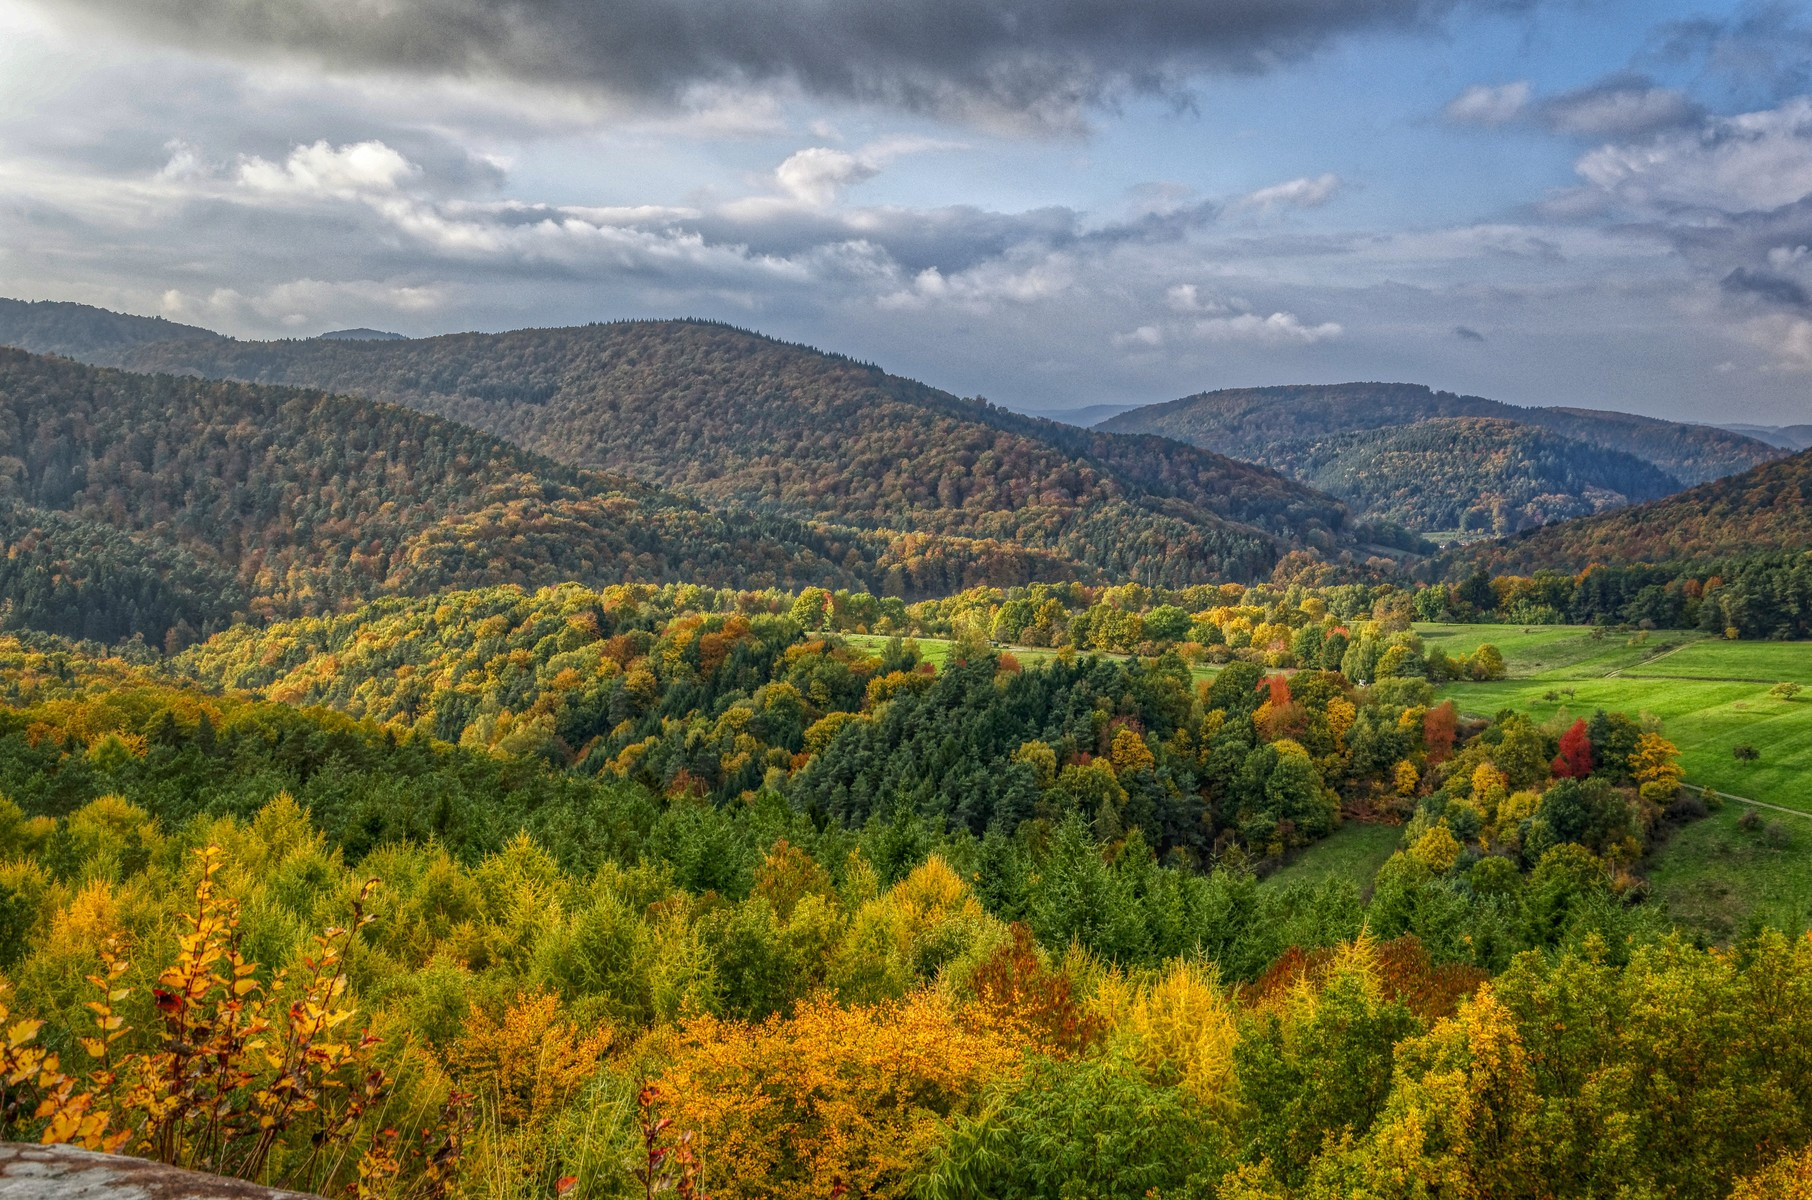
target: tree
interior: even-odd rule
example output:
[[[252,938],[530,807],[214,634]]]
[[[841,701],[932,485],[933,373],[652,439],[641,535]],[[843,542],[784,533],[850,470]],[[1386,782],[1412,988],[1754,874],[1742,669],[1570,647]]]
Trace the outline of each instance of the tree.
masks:
[[[1581,719],[1576,721],[1561,738],[1559,752],[1551,764],[1552,773],[1558,778],[1582,779],[1590,775],[1593,769],[1593,750],[1585,720]]]
[[[1424,717],[1424,743],[1430,765],[1437,765],[1445,761],[1452,751],[1455,742],[1458,720],[1457,710],[1452,701],[1448,700],[1428,709]]]
[[[1669,802],[1678,792],[1684,780],[1684,773],[1679,764],[1679,751],[1675,745],[1657,733],[1645,732],[1638,738],[1636,747],[1629,758],[1629,768],[1644,798],[1662,804]]]

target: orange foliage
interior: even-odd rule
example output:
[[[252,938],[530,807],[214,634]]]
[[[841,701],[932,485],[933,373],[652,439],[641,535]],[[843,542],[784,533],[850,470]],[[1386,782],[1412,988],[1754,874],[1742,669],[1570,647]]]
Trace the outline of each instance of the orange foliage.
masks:
[[[1386,998],[1401,1003],[1423,1020],[1433,1020],[1452,1015],[1461,1000],[1471,995],[1490,978],[1484,970],[1458,964],[1434,966],[1422,941],[1411,934],[1373,945],[1379,984]],[[1242,990],[1242,1000],[1249,1006],[1262,1008],[1286,995],[1301,979],[1318,986],[1325,981],[1338,959],[1339,947],[1326,947],[1306,951],[1294,946],[1277,959],[1260,978]]]
[[[702,1016],[684,1023],[671,1066],[655,1081],[661,1095],[671,1098],[670,1118],[680,1128],[697,1132],[697,1149],[705,1162],[706,1185],[722,1200],[837,1195],[892,1197],[907,1195],[909,1174],[943,1141],[951,1116],[970,1110],[986,1084],[1016,1069],[1020,1055],[1006,1038],[973,1022],[935,991],[917,991],[901,1001],[845,1009],[823,993],[799,1005],[795,1015],[751,1025]]]
[[[1060,972],[1048,970],[1041,962],[1029,927],[1016,921],[1010,928],[1011,939],[997,948],[970,978],[976,997],[976,1011],[982,1022],[1016,1042],[1030,1043],[1043,1052],[1062,1057],[1085,1052],[1105,1034],[1105,1022],[1076,1003],[1070,979]]]
[[[559,1019],[560,999],[550,992],[530,996],[522,995],[497,1019],[482,1011],[474,1012],[451,1055],[452,1065],[467,1086],[477,1088],[494,1103],[499,1119],[506,1124],[517,1125],[549,1115],[563,1109],[597,1071],[600,1059],[613,1042],[613,1031],[607,1027],[582,1033],[573,1023]]]

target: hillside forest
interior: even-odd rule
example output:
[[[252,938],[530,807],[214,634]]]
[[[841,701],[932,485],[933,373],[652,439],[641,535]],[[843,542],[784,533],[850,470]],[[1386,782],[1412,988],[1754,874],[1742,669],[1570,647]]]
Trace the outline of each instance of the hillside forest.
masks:
[[[1192,447],[1178,430],[1085,430],[1021,416],[834,356],[701,321],[651,322],[417,339],[345,336],[262,344],[80,306],[2,303],[0,386],[0,1141],[69,1143],[339,1200],[1347,1200],[1810,1200],[1812,1181],[1812,955],[1798,771],[1812,610],[1804,459],[1741,436],[1579,408],[1527,410],[1387,384],[1194,397],[1160,409],[1223,431]],[[1358,394],[1401,416],[1296,436]],[[1484,538],[1439,550],[1412,530]]]

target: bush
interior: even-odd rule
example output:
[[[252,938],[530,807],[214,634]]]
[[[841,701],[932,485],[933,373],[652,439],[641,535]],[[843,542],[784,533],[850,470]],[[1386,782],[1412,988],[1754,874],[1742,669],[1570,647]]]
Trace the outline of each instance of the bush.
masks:
[[[1734,747],[1732,751],[1734,758],[1740,761],[1757,761],[1760,756],[1759,751],[1751,744],[1741,744]]]
[[[1698,793],[1681,789],[1666,809],[1666,814],[1670,819],[1683,823],[1703,818],[1707,815],[1709,810],[1703,796]]]
[[[1783,681],[1773,686],[1769,692],[1770,697],[1785,701],[1792,701],[1802,689],[1801,685],[1795,682]]]

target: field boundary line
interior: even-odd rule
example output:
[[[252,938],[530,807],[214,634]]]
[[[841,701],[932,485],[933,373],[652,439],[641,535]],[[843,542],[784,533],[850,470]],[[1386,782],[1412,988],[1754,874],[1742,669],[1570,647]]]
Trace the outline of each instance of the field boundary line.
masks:
[[[1669,656],[1677,653],[1697,643],[1693,641],[1688,641],[1652,656],[1626,668],[1618,668],[1607,673],[1603,678],[1610,679],[1622,675],[1624,671],[1640,669]]]
[[[1696,791],[1703,795],[1715,796],[1725,800],[1730,800],[1756,807],[1812,819],[1812,812],[1787,807],[1709,788],[1697,784],[1685,783],[1683,787]]]

